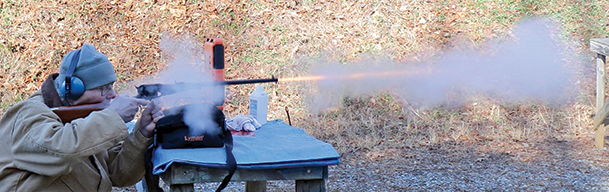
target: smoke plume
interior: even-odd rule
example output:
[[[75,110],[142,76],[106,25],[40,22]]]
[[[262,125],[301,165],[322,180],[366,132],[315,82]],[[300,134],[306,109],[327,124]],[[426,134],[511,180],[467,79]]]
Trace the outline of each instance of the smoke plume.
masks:
[[[312,111],[337,105],[345,97],[354,97],[382,92],[390,92],[412,104],[425,106],[461,104],[470,97],[476,95],[482,95],[502,100],[504,102],[517,102],[528,101],[541,102],[549,104],[558,104],[571,97],[572,81],[573,72],[569,71],[564,52],[566,48],[557,41],[555,32],[556,24],[540,18],[521,22],[514,30],[514,37],[508,41],[504,41],[487,46],[483,53],[472,50],[451,50],[429,63],[405,65],[388,59],[384,60],[374,60],[364,59],[360,62],[346,64],[326,63],[312,67],[310,74],[328,77],[318,82],[318,93],[312,100]],[[349,76],[359,78],[340,78]]]
[[[209,102],[218,97],[223,97],[223,95],[213,94],[214,86],[194,86],[188,83],[210,83],[213,81],[209,66],[208,60],[198,40],[190,36],[175,37],[164,33],[159,46],[163,52],[163,56],[170,59],[165,69],[160,72],[157,80],[164,84],[172,84],[179,87],[173,87],[173,89],[182,91],[171,95],[160,97],[159,99],[163,106],[170,107],[176,107],[182,105],[186,105],[184,112],[184,123],[189,126],[191,135],[200,135],[206,132],[215,131],[217,130],[212,128],[218,125],[214,122],[211,109],[196,107],[201,105],[187,105],[195,103]]]

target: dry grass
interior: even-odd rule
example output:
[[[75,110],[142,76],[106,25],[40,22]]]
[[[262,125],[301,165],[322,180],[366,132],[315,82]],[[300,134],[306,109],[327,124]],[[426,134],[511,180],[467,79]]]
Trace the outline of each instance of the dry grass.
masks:
[[[591,137],[591,117],[594,113],[594,80],[591,55],[587,50],[588,38],[607,36],[608,5],[594,2],[564,1],[428,1],[300,1],[199,1],[195,0],[181,1],[148,0],[140,1],[14,1],[0,0],[0,80],[0,112],[34,92],[49,73],[56,72],[64,54],[84,43],[91,43],[108,56],[115,66],[123,91],[130,89],[127,85],[159,71],[165,66],[166,59],[158,48],[162,33],[179,36],[190,33],[202,42],[206,36],[223,38],[226,46],[227,78],[234,79],[267,78],[271,76],[288,77],[306,75],[310,59],[322,55],[330,59],[346,63],[356,59],[363,54],[384,55],[399,61],[419,61],[426,60],[455,45],[456,41],[479,45],[489,40],[506,38],[511,35],[511,29],[521,18],[533,16],[550,16],[565,25],[565,39],[575,39],[576,56],[585,58],[590,64],[579,77],[581,91],[579,99],[557,109],[536,103],[506,104],[491,98],[473,98],[461,108],[417,108],[386,93],[360,98],[345,98],[339,107],[315,115],[307,111],[306,95],[312,90],[311,85],[306,83],[283,83],[266,86],[270,95],[269,118],[287,118],[283,107],[288,106],[295,126],[305,129],[308,133],[334,145],[341,155],[360,154],[383,154],[399,147],[438,144],[446,142],[479,143],[490,141],[510,144],[516,142],[542,140],[548,138],[568,138]],[[253,85],[231,86],[225,109],[229,117],[241,113],[247,113],[247,96],[254,89]]]

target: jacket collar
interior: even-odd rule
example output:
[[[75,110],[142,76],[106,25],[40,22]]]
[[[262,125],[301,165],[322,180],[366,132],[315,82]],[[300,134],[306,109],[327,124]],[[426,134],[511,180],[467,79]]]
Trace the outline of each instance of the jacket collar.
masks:
[[[60,107],[58,106],[63,106],[63,104],[57,91],[54,84],[54,79],[58,77],[58,73],[54,73],[50,75],[49,75],[45,81],[43,83],[41,88],[41,92],[43,97],[44,102],[49,108]]]

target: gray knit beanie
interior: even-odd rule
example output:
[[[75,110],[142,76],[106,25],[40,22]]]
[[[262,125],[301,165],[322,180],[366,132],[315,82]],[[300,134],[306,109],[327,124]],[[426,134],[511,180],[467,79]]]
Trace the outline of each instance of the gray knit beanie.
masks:
[[[107,56],[97,51],[94,46],[88,44],[84,44],[81,49],[80,53],[80,57],[74,72],[73,72],[72,76],[76,76],[82,80],[85,86],[85,90],[93,89],[103,85],[108,84],[117,80],[114,69]],[[62,60],[58,77],[54,80],[55,86],[58,90],[59,95],[63,97],[59,88],[64,82],[71,61],[77,52],[77,50],[73,50],[66,54],[63,60]]]

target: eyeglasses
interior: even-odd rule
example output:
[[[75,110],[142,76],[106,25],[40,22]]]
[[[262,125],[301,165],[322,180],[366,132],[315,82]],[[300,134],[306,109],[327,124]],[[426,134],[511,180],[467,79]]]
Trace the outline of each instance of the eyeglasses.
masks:
[[[105,96],[106,95],[111,91],[114,89],[114,83],[108,83],[110,84],[103,85],[98,87],[97,89],[99,89],[101,93],[101,96]]]

